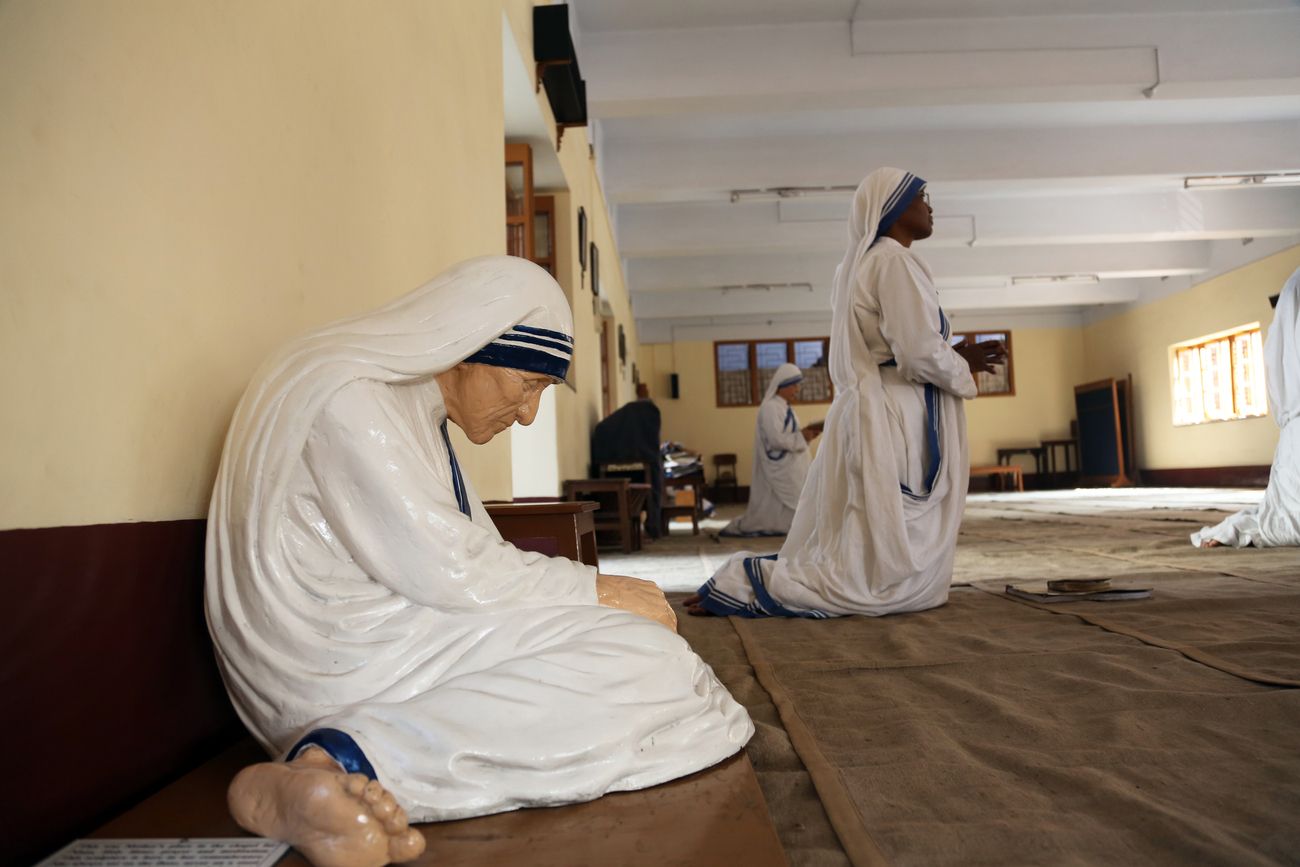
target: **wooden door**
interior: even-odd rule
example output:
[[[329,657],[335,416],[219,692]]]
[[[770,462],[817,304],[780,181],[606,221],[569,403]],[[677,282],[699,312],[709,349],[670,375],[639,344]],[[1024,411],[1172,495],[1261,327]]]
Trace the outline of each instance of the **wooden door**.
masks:
[[[533,217],[535,206],[533,191],[533,181],[531,147],[525,143],[516,144],[506,143],[505,149],[506,228],[507,254],[532,260],[534,256],[534,236]]]
[[[556,248],[554,195],[534,196],[533,225],[533,261],[547,270],[552,277],[556,277]]]

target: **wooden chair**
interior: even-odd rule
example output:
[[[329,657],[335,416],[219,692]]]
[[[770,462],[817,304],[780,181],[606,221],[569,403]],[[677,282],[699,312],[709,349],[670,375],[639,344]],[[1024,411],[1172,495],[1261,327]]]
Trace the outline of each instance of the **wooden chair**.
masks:
[[[633,512],[632,482],[626,478],[602,478],[598,479],[571,479],[564,482],[564,498],[569,501],[588,500],[597,502],[600,507],[594,517],[594,526],[599,543],[601,531],[617,535],[619,547],[624,554],[640,549],[640,528],[639,509]]]
[[[738,489],[737,456],[733,453],[723,453],[713,455],[711,460],[714,468],[715,476],[713,483],[713,497],[720,502],[737,502],[739,498]],[[725,488],[729,490],[728,499],[724,499],[721,491]]]
[[[595,465],[595,478],[626,478],[635,483],[652,484],[651,468],[643,462],[637,461],[623,461],[625,462],[601,463]]]

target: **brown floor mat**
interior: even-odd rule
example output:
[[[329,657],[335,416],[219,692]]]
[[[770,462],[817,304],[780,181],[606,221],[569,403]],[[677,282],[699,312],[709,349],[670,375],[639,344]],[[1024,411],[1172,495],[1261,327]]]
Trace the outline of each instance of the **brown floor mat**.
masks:
[[[1186,534],[1223,516],[1210,510],[1027,513],[1014,504],[986,504],[963,524],[954,581],[979,585],[954,588],[948,606],[920,614],[824,621],[682,618],[682,631],[755,717],[760,730],[749,750],[792,864],[1284,864],[1300,858],[1300,691],[1277,684],[1300,683],[1300,553],[1293,549],[1197,551]],[[1007,599],[1000,589],[1009,580],[1103,576],[1156,588],[1151,600],[1036,606]]]

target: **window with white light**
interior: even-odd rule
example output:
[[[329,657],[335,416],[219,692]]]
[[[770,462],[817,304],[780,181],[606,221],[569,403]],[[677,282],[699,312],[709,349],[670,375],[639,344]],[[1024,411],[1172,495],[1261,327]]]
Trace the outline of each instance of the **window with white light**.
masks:
[[[1173,424],[1179,426],[1263,416],[1267,413],[1261,328],[1258,322],[1177,344],[1170,347],[1171,382],[1173,402]]]

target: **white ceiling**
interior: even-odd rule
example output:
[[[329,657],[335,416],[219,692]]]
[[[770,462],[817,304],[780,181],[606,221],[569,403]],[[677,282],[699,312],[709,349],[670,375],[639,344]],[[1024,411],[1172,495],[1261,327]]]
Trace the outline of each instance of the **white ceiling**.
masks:
[[[938,219],[936,236],[917,248],[933,264],[945,306],[967,322],[994,318],[1009,325],[1072,321],[1173,292],[1300,240],[1300,187],[1185,191],[1184,176],[1300,170],[1300,4],[1293,0],[571,0],[572,21],[601,156],[603,185],[612,207],[642,341],[770,331],[818,331],[828,322],[828,287],[843,244],[847,194],[731,202],[732,190],[852,185],[881,164],[904,167],[927,179]],[[1012,277],[1054,274],[1097,274],[1097,282],[1027,284]],[[724,291],[722,286],[779,284],[769,289]]]
[[[1285,9],[1295,5],[1291,0],[856,0],[676,0],[570,0],[577,8],[583,32],[784,24],[807,22],[846,21],[852,18],[877,20],[997,18],[1017,16],[1041,16],[1200,12]]]

